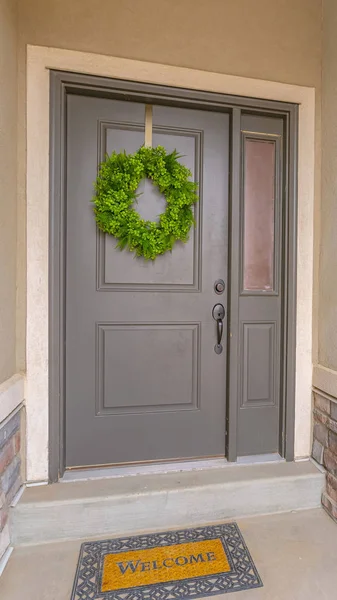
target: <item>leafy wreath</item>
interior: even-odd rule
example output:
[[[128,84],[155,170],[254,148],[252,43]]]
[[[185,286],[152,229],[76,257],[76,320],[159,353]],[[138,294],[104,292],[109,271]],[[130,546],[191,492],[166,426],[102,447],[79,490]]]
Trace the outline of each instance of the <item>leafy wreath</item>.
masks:
[[[112,235],[118,239],[117,247],[122,250],[126,247],[137,256],[153,260],[158,256],[173,248],[176,241],[188,242],[190,229],[194,222],[192,207],[198,199],[197,190],[198,184],[190,180],[191,174],[190,170],[179,162],[180,155],[175,150],[168,154],[163,146],[152,147],[141,147],[135,154],[118,153],[114,152],[101,164],[95,184],[94,209],[97,225],[102,231]],[[137,199],[136,191],[142,178],[150,178],[166,199],[167,205],[165,212],[160,215],[158,223],[142,219],[133,206]]]

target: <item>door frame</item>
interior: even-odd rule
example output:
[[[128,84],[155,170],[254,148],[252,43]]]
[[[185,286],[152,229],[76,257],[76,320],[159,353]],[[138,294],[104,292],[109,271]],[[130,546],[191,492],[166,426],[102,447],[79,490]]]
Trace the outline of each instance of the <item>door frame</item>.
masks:
[[[229,247],[228,284],[230,284],[229,306],[228,367],[226,426],[226,453],[229,461],[237,461],[236,445],[238,369],[235,358],[238,353],[238,326],[239,268],[231,271],[230,264],[239,264],[240,241],[237,236],[230,235],[232,231],[240,231],[240,203],[231,201],[233,197],[239,198],[241,193],[241,138],[240,117],[241,111],[268,116],[276,115],[283,118],[285,135],[284,154],[285,175],[284,200],[285,226],[283,284],[284,295],[283,312],[283,346],[282,373],[280,454],[289,461],[294,459],[295,389],[296,335],[297,219],[297,151],[298,105],[291,103],[234,96],[219,93],[180,88],[67,72],[50,70],[50,180],[49,241],[49,481],[57,481],[65,469],[65,444],[64,440],[65,420],[64,366],[65,255],[64,227],[65,223],[65,153],[66,131],[66,94],[81,94],[229,113],[230,117]]]

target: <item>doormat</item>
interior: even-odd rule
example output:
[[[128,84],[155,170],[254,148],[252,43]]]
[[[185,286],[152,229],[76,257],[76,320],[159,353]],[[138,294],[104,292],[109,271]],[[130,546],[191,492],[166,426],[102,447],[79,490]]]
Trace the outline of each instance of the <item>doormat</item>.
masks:
[[[240,531],[236,523],[218,525],[158,533],[83,543],[81,549],[71,600],[174,600],[198,598],[261,587],[263,585]]]

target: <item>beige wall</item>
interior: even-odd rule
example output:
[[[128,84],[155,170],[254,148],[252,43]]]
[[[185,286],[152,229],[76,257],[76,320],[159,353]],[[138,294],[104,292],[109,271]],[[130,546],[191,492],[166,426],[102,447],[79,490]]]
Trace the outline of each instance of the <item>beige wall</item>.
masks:
[[[15,342],[16,338],[16,193],[16,139],[17,135],[16,124],[17,90],[17,13],[15,0],[0,0],[0,384],[14,374],[16,370]]]
[[[25,209],[25,138],[24,134],[25,104],[25,47],[27,43],[78,50],[237,75],[315,87],[317,91],[317,198],[319,195],[320,125],[321,37],[321,0],[100,0],[19,0],[19,102],[18,123],[21,134],[18,141],[19,171],[18,186],[20,218],[18,222],[19,247],[18,264],[18,366],[23,369],[25,365],[25,257],[24,253],[25,239],[24,219]]]
[[[33,44],[73,49],[193,68],[305,85],[316,85],[320,79],[320,52],[321,0],[100,0],[19,0],[21,40]]]
[[[323,44],[322,97],[322,190],[321,223],[320,272],[319,285],[319,363],[337,372],[337,4],[336,0],[323,0],[323,31],[324,35]]]

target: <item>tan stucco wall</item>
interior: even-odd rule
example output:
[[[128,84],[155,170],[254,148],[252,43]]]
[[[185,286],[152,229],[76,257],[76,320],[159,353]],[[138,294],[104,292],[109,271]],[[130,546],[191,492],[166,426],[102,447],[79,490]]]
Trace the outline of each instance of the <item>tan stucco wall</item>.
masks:
[[[321,221],[320,272],[319,283],[319,363],[337,372],[337,4],[336,0],[323,0],[323,7],[324,13],[323,28],[324,37],[323,44],[322,97],[322,188]]]
[[[18,263],[18,365],[24,369],[25,309],[25,257],[24,253],[25,237],[24,223],[25,199],[25,137],[24,133],[25,105],[25,47],[27,43],[78,50],[237,75],[315,87],[317,91],[317,199],[319,195],[321,43],[321,0],[142,0],[46,0],[19,0],[19,101],[18,124],[20,131],[18,143],[19,169],[18,185],[20,218],[18,222],[18,233],[20,241]]]
[[[321,0],[100,0],[19,0],[21,39],[33,44],[74,49],[219,72],[307,85],[319,83],[320,66]]]
[[[16,136],[17,78],[17,16],[15,0],[0,0],[0,383],[6,380],[16,372],[16,357],[15,353],[16,339],[16,195]]]

